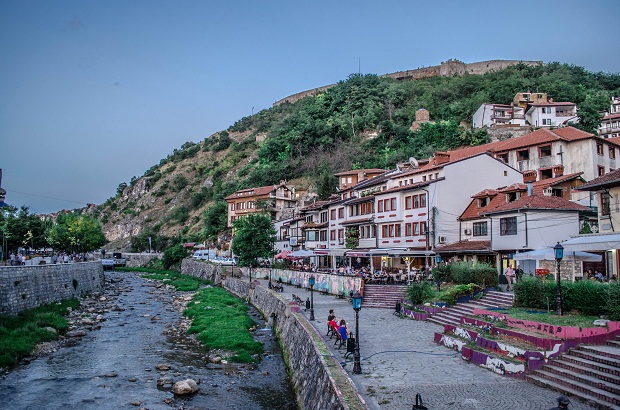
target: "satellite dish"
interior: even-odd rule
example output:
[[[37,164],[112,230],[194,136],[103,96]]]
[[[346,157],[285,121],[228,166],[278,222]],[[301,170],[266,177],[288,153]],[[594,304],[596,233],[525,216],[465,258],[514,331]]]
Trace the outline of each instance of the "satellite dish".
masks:
[[[412,166],[413,167],[417,168],[419,165],[418,161],[413,157],[410,157],[409,160],[409,162]]]

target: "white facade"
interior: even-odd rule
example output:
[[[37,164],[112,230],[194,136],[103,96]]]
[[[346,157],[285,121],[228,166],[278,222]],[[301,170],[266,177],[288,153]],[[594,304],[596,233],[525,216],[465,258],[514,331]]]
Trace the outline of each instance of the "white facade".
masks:
[[[525,119],[531,126],[543,128],[560,127],[579,122],[578,121],[577,110],[575,103],[555,103],[551,102],[547,103],[532,104],[525,113]]]
[[[525,111],[523,108],[509,105],[495,104],[482,104],[474,114],[472,123],[473,128],[491,127],[512,125],[513,126],[526,126]]]
[[[494,251],[502,251],[540,249],[553,246],[571,236],[579,233],[579,215],[577,211],[556,211],[522,210],[490,215],[491,233],[491,246]],[[512,226],[512,221],[505,221],[511,219],[516,222],[516,230],[506,229],[502,232],[502,226]]]

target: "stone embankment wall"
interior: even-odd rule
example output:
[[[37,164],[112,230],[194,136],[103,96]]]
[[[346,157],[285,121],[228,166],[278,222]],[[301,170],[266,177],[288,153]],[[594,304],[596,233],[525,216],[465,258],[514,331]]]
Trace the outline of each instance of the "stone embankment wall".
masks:
[[[300,409],[330,409],[334,410],[345,409],[366,409],[353,388],[344,370],[337,361],[328,354],[329,350],[322,351],[320,347],[315,340],[321,340],[315,329],[298,313],[292,311],[288,301],[266,288],[233,278],[225,278],[224,287],[238,296],[246,299],[267,317],[272,317],[276,335],[278,336],[288,365],[291,371],[291,379]]]
[[[104,282],[104,274],[102,265],[100,261],[64,264],[54,264],[35,266],[8,266],[0,267],[0,314],[13,316],[24,310],[51,303],[83,296],[93,292],[102,290]]]
[[[123,257],[126,258],[126,267],[140,267],[144,266],[153,259],[157,259],[161,258],[162,254],[152,253],[122,253]]]
[[[470,74],[481,75],[493,71],[497,71],[520,63],[532,66],[542,64],[542,61],[508,60],[492,60],[467,64],[455,59],[451,59],[436,66],[432,66],[396,72],[382,75],[381,77],[388,77],[400,80],[412,80],[437,76],[450,76]],[[293,103],[307,96],[315,96],[336,85],[332,84],[297,93],[286,97],[274,103],[274,107],[286,102]]]
[[[190,258],[182,259],[181,272],[183,274],[212,281],[215,284],[219,284],[222,279],[222,267],[219,265],[205,261]]]

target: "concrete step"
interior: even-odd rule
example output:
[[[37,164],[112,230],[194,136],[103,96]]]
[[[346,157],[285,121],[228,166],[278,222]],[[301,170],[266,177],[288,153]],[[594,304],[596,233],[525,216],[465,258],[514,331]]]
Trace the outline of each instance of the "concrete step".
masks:
[[[600,409],[607,409],[612,410],[617,409],[617,406],[613,403],[605,399],[600,398],[595,395],[582,392],[569,386],[549,380],[537,374],[526,374],[525,379],[537,385],[555,390],[568,396],[576,397],[586,402],[595,406]]]
[[[597,399],[597,401],[601,401],[611,407],[611,405],[620,405],[620,396],[590,385],[582,383],[560,375],[548,371],[544,370],[538,370],[530,375],[526,375],[526,380],[537,376],[539,379],[544,379],[548,386],[556,389],[562,391],[562,389],[570,390],[572,395],[588,400]]]
[[[440,325],[448,324],[450,325],[459,326],[461,321],[457,321],[453,319],[445,317],[438,317],[435,315],[430,317],[427,321],[433,323]]]
[[[617,366],[620,367],[620,348],[608,345],[580,345],[578,348],[579,350],[600,356],[606,357],[614,360]]]
[[[590,360],[595,362],[604,364],[608,366],[619,368],[620,366],[618,359],[597,354],[593,349],[584,349],[581,345],[579,348],[570,350],[571,355]]]
[[[560,367],[565,370],[572,372],[574,374],[579,374],[597,378],[606,382],[612,383],[620,385],[620,377],[617,375],[604,370],[599,366],[593,367],[589,367],[570,361],[565,360],[564,355],[562,358],[554,360],[550,363],[554,366]]]
[[[573,355],[571,351],[569,353],[562,355],[562,362],[568,362],[575,365],[586,368],[591,369],[614,376],[620,381],[620,369],[616,366],[612,366],[585,358]]]
[[[585,373],[577,372],[558,366],[556,366],[556,361],[553,361],[549,364],[544,366],[543,370],[574,381],[597,388],[616,395],[620,395],[620,386],[614,382],[609,382],[598,377],[598,375],[590,375]]]

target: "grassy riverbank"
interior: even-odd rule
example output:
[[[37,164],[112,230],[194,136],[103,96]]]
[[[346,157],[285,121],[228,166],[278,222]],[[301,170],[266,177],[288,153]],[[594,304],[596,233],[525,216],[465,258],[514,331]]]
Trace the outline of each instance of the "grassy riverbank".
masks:
[[[193,320],[188,332],[196,335],[197,339],[208,348],[232,352],[234,354],[226,360],[246,363],[257,362],[259,357],[263,350],[262,344],[255,341],[249,329],[256,324],[247,314],[248,308],[242,300],[230,294],[222,288],[209,286],[210,282],[174,271],[170,271],[146,268],[123,268],[127,271],[138,271],[144,273],[143,277],[162,281],[171,285],[180,291],[195,291],[196,293],[183,313],[187,317]]]
[[[0,367],[4,368],[15,365],[21,359],[30,355],[38,343],[55,340],[59,334],[65,333],[68,328],[68,321],[66,317],[69,312],[69,308],[74,309],[78,307],[80,302],[76,299],[72,299],[63,302],[42,306],[22,312],[15,317],[5,316],[0,316]]]

